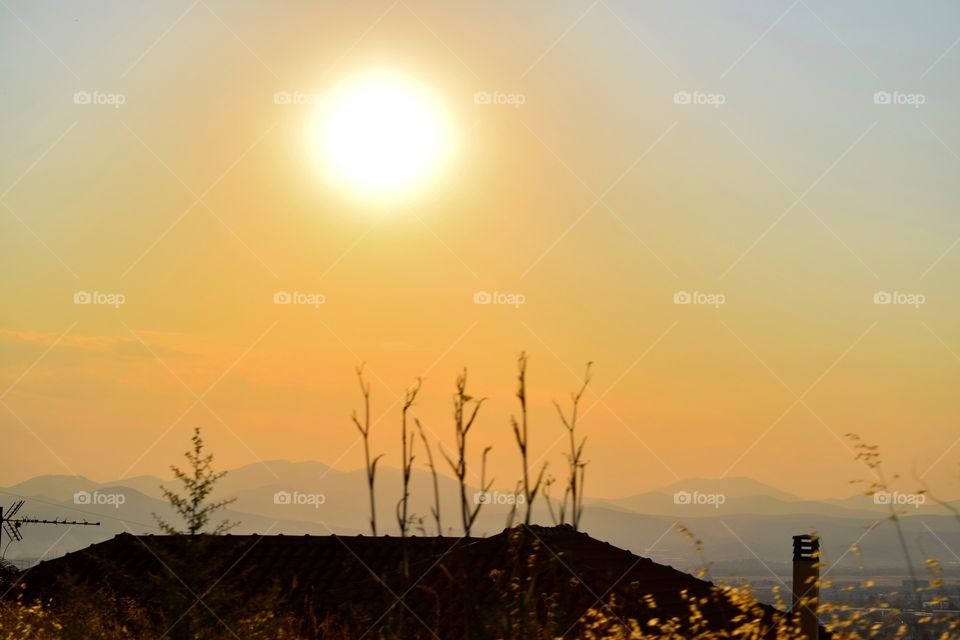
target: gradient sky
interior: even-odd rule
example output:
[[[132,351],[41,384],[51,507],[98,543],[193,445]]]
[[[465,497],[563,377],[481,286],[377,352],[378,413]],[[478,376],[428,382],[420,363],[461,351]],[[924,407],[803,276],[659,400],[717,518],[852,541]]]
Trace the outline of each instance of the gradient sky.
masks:
[[[4,485],[43,473],[75,473],[101,480],[164,471],[185,450],[192,427],[202,426],[222,468],[275,458],[319,460],[348,470],[363,463],[349,414],[360,403],[353,368],[366,360],[374,396],[374,449],[398,466],[399,393],[418,376],[426,378],[416,413],[436,437],[451,442],[450,396],[456,371],[468,365],[473,392],[490,398],[476,426],[474,453],[489,442],[497,484],[511,488],[519,468],[510,430],[517,352],[528,350],[533,449],[561,473],[563,432],[550,401],[565,401],[588,360],[595,361],[593,384],[584,399],[589,494],[620,497],[690,477],[749,476],[808,497],[848,495],[850,480],[868,476],[842,441],[848,431],[880,445],[886,463],[913,490],[921,476],[943,495],[960,495],[958,236],[960,8],[956,3],[782,1],[686,2],[248,2],[218,0],[85,3],[7,0],[0,7],[0,268],[0,382]],[[415,199],[377,210],[334,190],[311,161],[307,133],[314,106],[274,104],[275,91],[317,95],[370,68],[402,72],[437,92],[455,121],[459,147],[441,182]],[[273,305],[276,290],[323,293],[321,307]],[[120,308],[72,303],[78,290],[123,293]],[[722,307],[673,304],[678,290],[724,294]],[[475,291],[523,293],[521,307],[473,304]],[[924,295],[921,307],[873,304],[878,290]],[[474,104],[478,90],[523,95],[522,107]],[[123,94],[123,106],[74,104],[77,91]],[[678,91],[723,95],[722,106],[674,104]],[[922,106],[874,104],[877,91],[923,96]]]

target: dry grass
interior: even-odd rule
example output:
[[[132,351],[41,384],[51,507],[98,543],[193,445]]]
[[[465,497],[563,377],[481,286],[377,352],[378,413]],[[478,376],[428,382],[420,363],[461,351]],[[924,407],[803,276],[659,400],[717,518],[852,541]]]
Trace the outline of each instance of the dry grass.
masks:
[[[364,622],[350,624],[332,619],[311,623],[311,632],[303,632],[304,622],[287,617],[268,605],[257,611],[221,611],[204,622],[170,628],[170,621],[129,602],[107,607],[101,598],[89,597],[72,600],[67,606],[58,608],[9,600],[0,610],[0,637],[4,640],[93,640],[137,640],[161,637],[218,640],[222,638],[303,640],[318,638],[333,640],[355,640],[367,631],[370,638],[430,638],[435,633],[413,620],[406,620],[401,633],[396,621],[372,629]],[[576,629],[563,629],[557,622],[557,598],[537,592],[529,577],[522,580],[506,578],[501,595],[501,608],[487,614],[488,624],[471,632],[471,638],[501,638],[545,640],[562,637],[592,640],[711,640],[725,638],[745,640],[803,640],[786,614],[772,627],[755,599],[744,589],[721,589],[722,595],[737,605],[739,612],[728,631],[710,631],[708,621],[701,612],[702,599],[687,597],[689,612],[685,619],[662,619],[653,615],[643,623],[635,619],[623,619],[617,615],[618,604],[614,599],[587,612]],[[958,637],[957,623],[932,616],[919,620],[915,626],[876,621],[870,612],[824,607],[820,614],[833,620],[829,627],[837,640],[900,639],[923,637],[945,640]],[[647,605],[655,615],[657,603],[648,601]],[[895,614],[887,612],[886,619],[893,620]],[[506,576],[491,576],[502,581]]]

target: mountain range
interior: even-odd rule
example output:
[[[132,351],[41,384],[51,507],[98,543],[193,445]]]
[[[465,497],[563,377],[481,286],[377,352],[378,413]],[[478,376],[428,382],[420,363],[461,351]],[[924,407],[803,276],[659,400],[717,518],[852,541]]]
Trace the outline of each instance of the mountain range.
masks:
[[[586,499],[582,528],[597,538],[655,560],[689,570],[711,564],[716,575],[781,577],[789,575],[792,535],[816,531],[822,538],[824,561],[833,575],[905,575],[908,566],[888,506],[863,495],[839,500],[807,500],[748,478],[694,479],[680,481],[660,489],[619,499]],[[161,533],[153,514],[176,523],[160,485],[177,490],[177,484],[152,476],[139,476],[111,482],[98,482],[79,476],[43,475],[0,490],[0,504],[6,506],[19,498],[27,501],[18,516],[97,520],[101,526],[23,525],[23,541],[11,542],[5,534],[2,541],[6,558],[25,567],[39,558],[55,557],[124,532],[139,534]],[[233,533],[352,535],[369,533],[369,505],[364,470],[341,471],[315,461],[293,462],[278,460],[244,466],[230,471],[218,483],[216,496],[236,498],[219,517],[238,523]],[[938,558],[947,575],[960,574],[960,524],[950,510],[929,501],[922,506],[896,506],[912,565],[921,568],[926,558]],[[402,480],[400,470],[384,467],[377,473],[377,519],[379,534],[398,535],[396,508]],[[429,510],[433,504],[433,481],[429,472],[414,470],[410,485],[410,511],[416,518],[411,530],[414,535],[436,535],[436,527]],[[514,495],[491,491],[474,528],[474,535],[492,535],[509,525]],[[443,534],[460,533],[459,489],[455,479],[441,475],[439,481]],[[531,520],[551,525],[551,515],[539,498]],[[523,504],[516,506],[514,523],[523,519]]]

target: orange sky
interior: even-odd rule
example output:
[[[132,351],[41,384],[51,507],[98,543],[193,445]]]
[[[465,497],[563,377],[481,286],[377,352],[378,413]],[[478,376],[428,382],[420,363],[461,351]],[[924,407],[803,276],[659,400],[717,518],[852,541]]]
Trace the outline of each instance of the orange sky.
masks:
[[[417,412],[436,437],[451,443],[450,396],[456,371],[468,365],[473,391],[490,399],[477,424],[476,449],[493,444],[492,473],[509,488],[518,472],[510,428],[517,352],[529,351],[533,447],[559,474],[563,433],[550,401],[564,401],[590,359],[595,361],[593,384],[584,399],[589,494],[615,496],[651,489],[680,478],[746,475],[808,497],[849,495],[849,480],[866,476],[841,439],[851,430],[880,445],[886,461],[916,488],[920,476],[945,495],[957,493],[957,393],[960,374],[955,210],[960,137],[955,115],[957,51],[947,24],[956,8],[918,28],[892,7],[864,17],[837,7],[748,2],[694,11],[682,3],[654,10],[623,3],[456,7],[437,3],[325,4],[323,8],[150,4],[105,15],[95,7],[52,13],[38,3],[10,3],[18,18],[0,25],[0,70],[10,91],[0,127],[7,152],[0,165],[0,370],[0,419],[5,453],[0,484],[44,473],[76,473],[102,480],[146,473],[161,474],[185,450],[191,428],[202,425],[222,467],[276,458],[315,459],[347,469],[363,463],[349,415],[360,402],[352,369],[365,360],[374,385],[375,447],[397,466],[399,411],[393,401],[417,375],[426,378]],[[396,70],[431,88],[451,115],[459,144],[442,180],[417,197],[375,209],[332,189],[311,160],[307,134],[315,105],[274,103],[276,91],[315,96],[373,67]],[[273,304],[277,290],[323,294],[321,306]],[[77,291],[123,294],[121,306],[73,304]],[[74,104],[77,91],[124,95],[122,106]],[[723,294],[722,306],[674,304],[677,292]],[[478,291],[524,295],[519,306],[473,304]],[[924,295],[922,306],[873,304],[881,291]],[[521,106],[475,104],[478,90],[523,96]],[[923,106],[876,104],[877,91],[925,96]],[[723,105],[675,103],[682,91],[723,96]]]

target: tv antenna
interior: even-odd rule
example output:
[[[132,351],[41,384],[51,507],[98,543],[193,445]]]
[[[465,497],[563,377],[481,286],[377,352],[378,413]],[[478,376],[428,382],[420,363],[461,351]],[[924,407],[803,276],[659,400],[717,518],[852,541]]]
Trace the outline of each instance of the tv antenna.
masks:
[[[16,515],[25,503],[24,499],[15,502],[5,511],[0,506],[0,549],[5,550],[2,546],[2,539],[4,531],[9,538],[8,545],[14,541],[21,541],[23,537],[20,531],[22,524],[42,524],[76,526],[99,526],[100,522],[90,522],[86,520],[79,521],[63,519],[56,519],[52,520],[31,518]],[[5,554],[0,552],[0,557]]]

